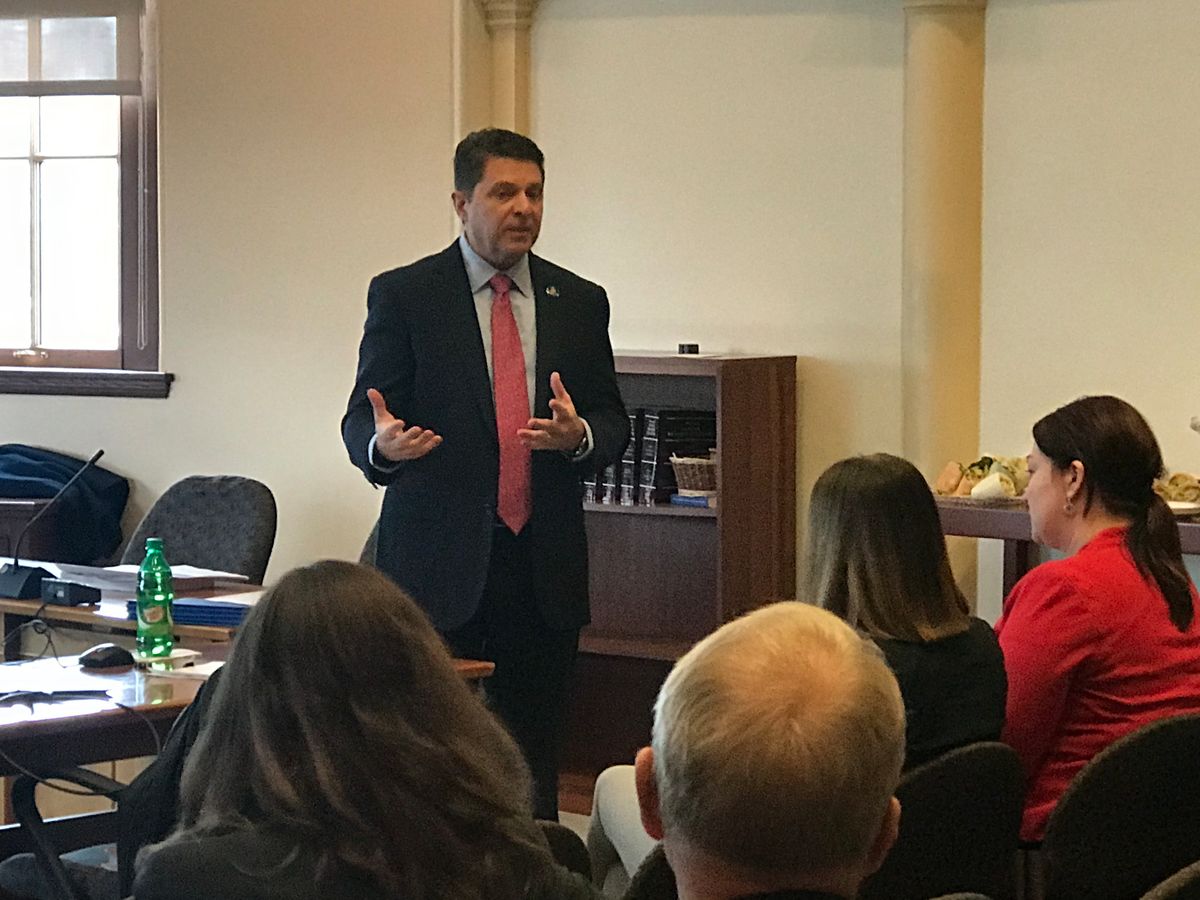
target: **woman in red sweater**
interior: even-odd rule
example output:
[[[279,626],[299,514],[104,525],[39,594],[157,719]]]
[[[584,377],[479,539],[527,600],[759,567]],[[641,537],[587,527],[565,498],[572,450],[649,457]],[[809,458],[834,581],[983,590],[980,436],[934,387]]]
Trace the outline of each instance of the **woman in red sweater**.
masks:
[[[1130,404],[1109,395],[1078,399],[1041,419],[1033,428],[1034,444],[1028,457],[1030,480],[1026,492],[1034,540],[1067,554],[1067,558],[1041,564],[1014,586],[996,626],[1009,678],[1004,739],[1018,751],[1025,768],[1028,787],[1021,836],[1028,841],[1041,840],[1049,814],[1072,779],[1094,755],[1119,738],[1158,718],[1200,711],[1200,634],[1193,622],[1197,593],[1183,565],[1178,532],[1172,513],[1151,487],[1164,468],[1157,441],[1143,417]]]

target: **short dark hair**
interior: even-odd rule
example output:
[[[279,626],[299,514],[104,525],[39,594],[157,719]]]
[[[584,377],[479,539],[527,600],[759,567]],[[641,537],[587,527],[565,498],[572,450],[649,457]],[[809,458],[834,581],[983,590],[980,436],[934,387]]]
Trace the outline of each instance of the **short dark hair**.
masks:
[[[481,179],[488,158],[495,157],[533,162],[538,166],[544,182],[545,177],[544,155],[533,140],[515,132],[498,128],[487,128],[470,133],[457,146],[454,158],[454,184],[456,190],[470,194]]]
[[[1078,460],[1084,468],[1084,511],[1097,499],[1108,512],[1131,520],[1126,537],[1127,547],[1140,572],[1154,580],[1164,596],[1171,621],[1180,632],[1188,630],[1194,615],[1190,578],[1184,565],[1177,523],[1167,504],[1153,490],[1154,480],[1163,473],[1163,460],[1159,445],[1147,421],[1133,406],[1116,396],[1083,396],[1040,419],[1032,428],[1035,445],[1060,472]]]

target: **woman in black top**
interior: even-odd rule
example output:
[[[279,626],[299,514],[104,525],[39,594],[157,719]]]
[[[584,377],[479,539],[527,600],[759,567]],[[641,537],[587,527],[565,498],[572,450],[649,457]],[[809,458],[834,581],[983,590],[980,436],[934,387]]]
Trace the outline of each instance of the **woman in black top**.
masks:
[[[918,470],[908,461],[884,453],[841,460],[825,471],[814,486],[810,501],[806,597],[831,610],[870,636],[882,649],[899,682],[907,717],[907,769],[959,746],[999,738],[1004,721],[1006,682],[1002,654],[991,626],[970,615],[965,599],[954,581],[932,492]]]

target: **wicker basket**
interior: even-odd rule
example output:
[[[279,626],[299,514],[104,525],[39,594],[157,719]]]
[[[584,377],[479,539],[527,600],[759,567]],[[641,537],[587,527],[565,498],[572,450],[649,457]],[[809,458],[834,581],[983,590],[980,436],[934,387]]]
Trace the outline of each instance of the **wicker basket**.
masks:
[[[717,462],[715,458],[681,457],[671,455],[670,460],[680,492],[695,492],[712,493],[717,491]]]

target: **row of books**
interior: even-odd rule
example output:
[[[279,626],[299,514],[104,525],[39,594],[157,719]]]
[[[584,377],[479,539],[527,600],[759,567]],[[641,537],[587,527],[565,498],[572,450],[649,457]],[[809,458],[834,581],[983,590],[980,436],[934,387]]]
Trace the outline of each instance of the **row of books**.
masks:
[[[670,462],[671,456],[707,457],[716,445],[716,417],[712,410],[661,407],[657,408],[639,408],[630,412],[631,439],[621,460],[584,479],[584,498],[586,502],[631,506],[670,502],[677,489],[675,474]]]

